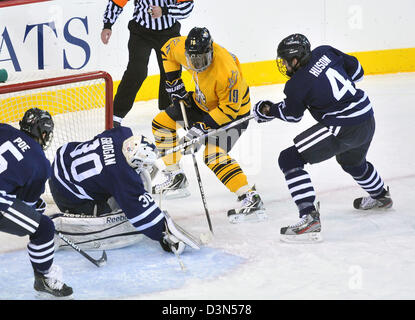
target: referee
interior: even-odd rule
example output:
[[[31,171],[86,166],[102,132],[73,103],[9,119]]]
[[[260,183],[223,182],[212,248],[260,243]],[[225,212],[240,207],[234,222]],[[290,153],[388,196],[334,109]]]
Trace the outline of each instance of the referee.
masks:
[[[160,50],[164,43],[170,38],[180,36],[180,24],[178,20],[187,18],[193,10],[194,5],[193,0],[134,0],[135,9],[134,10],[133,19],[129,22],[128,27],[130,31],[130,36],[128,44],[129,56],[129,61],[118,88],[114,100],[114,117],[113,115],[114,126],[120,126],[122,120],[132,107],[136,96],[142,84],[147,77],[149,60],[152,48],[155,50],[160,71],[159,96],[159,109],[163,110],[170,105],[171,101],[165,89],[165,73],[162,62],[161,52]],[[111,28],[121,13],[128,0],[109,0],[103,19],[104,27],[101,33],[101,39],[104,44],[107,44],[112,34]]]

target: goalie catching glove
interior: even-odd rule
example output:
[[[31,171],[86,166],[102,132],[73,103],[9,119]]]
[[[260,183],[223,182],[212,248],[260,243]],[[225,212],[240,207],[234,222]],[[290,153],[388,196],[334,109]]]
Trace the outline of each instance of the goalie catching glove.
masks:
[[[196,139],[208,133],[211,128],[209,127],[204,123],[200,122],[196,122],[188,131],[186,135],[181,139],[180,144],[185,143],[191,141],[192,139]],[[205,139],[200,139],[200,140],[188,146],[183,149],[182,153],[186,155],[191,154],[193,148],[194,152],[197,152],[201,147],[201,146],[205,144]]]

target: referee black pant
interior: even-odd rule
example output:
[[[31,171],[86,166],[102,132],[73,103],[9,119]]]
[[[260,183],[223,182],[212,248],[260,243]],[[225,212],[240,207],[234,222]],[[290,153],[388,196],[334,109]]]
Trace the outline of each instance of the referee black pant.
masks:
[[[131,109],[137,94],[148,73],[148,65],[151,52],[154,49],[155,50],[160,71],[159,96],[159,109],[163,110],[170,105],[171,101],[165,89],[165,84],[166,78],[161,56],[161,47],[171,38],[180,36],[180,23],[176,22],[171,28],[163,30],[153,30],[142,27],[132,19],[128,26],[130,32],[130,36],[128,44],[129,56],[129,61],[118,88],[114,100],[114,115],[120,118],[124,118]]]

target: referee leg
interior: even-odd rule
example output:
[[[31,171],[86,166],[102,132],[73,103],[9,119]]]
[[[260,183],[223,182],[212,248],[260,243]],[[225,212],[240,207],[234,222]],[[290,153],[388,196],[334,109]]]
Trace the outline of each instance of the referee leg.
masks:
[[[152,48],[150,44],[146,41],[137,33],[130,32],[130,38],[128,44],[129,56],[129,60],[126,71],[124,73],[114,98],[114,116],[121,118],[124,118],[131,109],[134,103],[137,94],[148,73],[148,63]]]

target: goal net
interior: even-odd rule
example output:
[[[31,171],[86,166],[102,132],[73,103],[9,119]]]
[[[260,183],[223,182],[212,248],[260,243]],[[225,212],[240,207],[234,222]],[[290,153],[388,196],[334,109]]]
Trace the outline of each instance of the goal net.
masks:
[[[45,152],[46,156],[52,163],[58,148],[67,142],[91,140],[96,134],[112,127],[112,119],[113,83],[111,77],[108,73],[101,71],[73,74],[63,76],[10,84],[0,86],[0,122],[9,124],[19,129],[18,124],[27,109],[34,107],[48,111],[52,116],[54,123],[54,136],[51,144]],[[50,200],[50,191],[46,185],[46,200]]]

